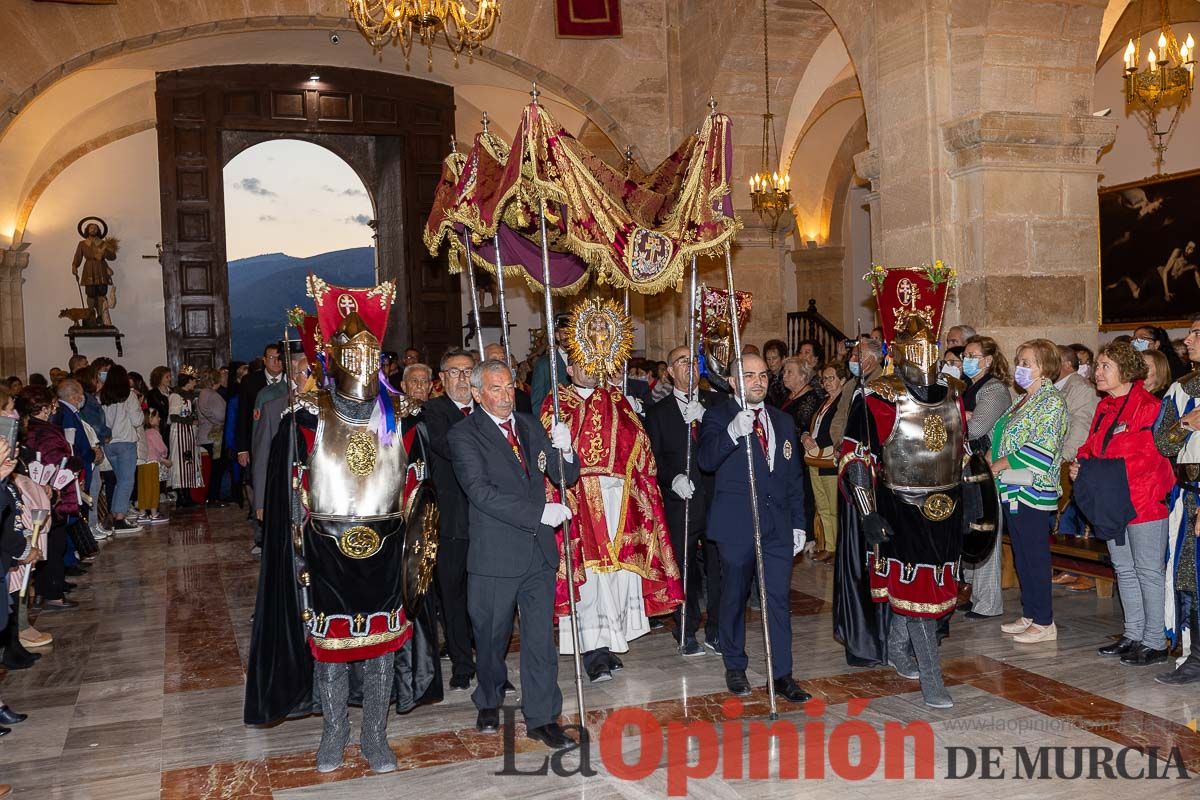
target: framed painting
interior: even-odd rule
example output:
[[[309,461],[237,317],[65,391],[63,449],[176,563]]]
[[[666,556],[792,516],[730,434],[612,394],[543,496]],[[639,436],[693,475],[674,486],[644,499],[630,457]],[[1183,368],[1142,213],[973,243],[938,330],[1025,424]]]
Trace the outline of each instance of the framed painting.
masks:
[[[1101,189],[1099,193],[1100,279],[1100,326],[1102,330],[1131,329],[1143,324],[1154,324],[1164,327],[1187,326],[1187,317],[1200,311],[1200,170],[1157,177]]]

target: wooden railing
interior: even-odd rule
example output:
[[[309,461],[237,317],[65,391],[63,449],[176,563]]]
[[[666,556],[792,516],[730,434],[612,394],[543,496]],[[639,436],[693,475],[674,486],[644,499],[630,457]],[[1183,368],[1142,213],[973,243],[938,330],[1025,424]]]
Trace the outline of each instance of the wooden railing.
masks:
[[[811,339],[821,344],[826,360],[836,353],[838,342],[846,340],[847,336],[817,311],[815,299],[809,299],[807,310],[787,313],[787,340],[789,352],[795,355],[802,341]]]

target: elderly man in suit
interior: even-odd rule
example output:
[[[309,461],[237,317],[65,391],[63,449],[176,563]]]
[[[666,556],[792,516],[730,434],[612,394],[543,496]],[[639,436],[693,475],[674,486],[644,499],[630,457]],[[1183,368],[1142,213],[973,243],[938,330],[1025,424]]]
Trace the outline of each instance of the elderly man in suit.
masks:
[[[699,432],[699,469],[716,473],[714,494],[708,519],[707,534],[718,546],[722,570],[720,638],[728,688],[734,695],[747,696],[751,691],[746,672],[748,662],[745,650],[745,607],[756,565],[748,466],[745,453],[747,437],[751,443],[759,514],[767,617],[772,645],[771,677],[776,693],[791,702],[802,703],[812,697],[793,680],[789,591],[793,558],[804,546],[803,452],[799,447],[794,423],[789,415],[765,405],[770,371],[761,357],[749,353],[733,366],[742,370],[746,397],[735,397],[706,412]]]
[[[563,702],[558,683],[554,635],[555,573],[560,559],[554,530],[572,516],[567,506],[546,501],[545,476],[561,487],[576,482],[580,473],[566,425],[554,425],[550,438],[534,417],[514,412],[514,380],[511,368],[502,361],[488,360],[472,368],[470,381],[473,400],[481,407],[450,430],[448,437],[455,473],[469,503],[468,606],[475,638],[478,684],[472,698],[478,708],[477,729],[496,733],[507,674],[505,660],[515,609],[520,611],[521,631],[520,669],[522,706],[529,737],[557,749],[574,745],[557,722]]]
[[[646,409],[645,426],[658,467],[658,481],[663,499],[671,541],[681,576],[684,571],[684,509],[689,507],[687,538],[686,634],[683,640],[683,656],[697,656],[704,654],[695,637],[700,621],[699,597],[702,581],[707,585],[707,615],[705,643],[715,652],[719,652],[720,569],[715,545],[706,539],[701,563],[701,544],[713,493],[713,477],[711,473],[701,473],[697,457],[699,430],[706,411],[720,402],[720,395],[714,392],[700,392],[697,370],[686,346],[673,348],[668,357],[668,375],[673,388],[672,393]],[[692,451],[690,473],[686,462],[689,440]],[[680,611],[675,610],[676,630],[680,629]],[[693,393],[688,396],[689,371]]]
[[[423,405],[421,415],[425,421],[429,437],[430,474],[436,488],[440,512],[436,578],[446,636],[446,647],[452,666],[450,689],[467,690],[475,673],[471,626],[467,603],[468,507],[467,498],[454,471],[448,435],[454,426],[462,423],[475,409],[470,383],[470,373],[475,364],[474,355],[461,348],[451,348],[441,358],[439,375],[445,393],[430,399]]]

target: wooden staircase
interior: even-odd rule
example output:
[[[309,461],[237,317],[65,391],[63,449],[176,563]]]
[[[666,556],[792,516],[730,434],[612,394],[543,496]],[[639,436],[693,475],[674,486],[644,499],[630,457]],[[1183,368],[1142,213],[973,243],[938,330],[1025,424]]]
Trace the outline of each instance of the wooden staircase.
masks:
[[[796,353],[802,341],[813,340],[821,345],[826,360],[830,359],[837,351],[837,344],[850,338],[817,311],[815,299],[810,299],[806,311],[788,312],[786,322],[788,351],[791,355]]]

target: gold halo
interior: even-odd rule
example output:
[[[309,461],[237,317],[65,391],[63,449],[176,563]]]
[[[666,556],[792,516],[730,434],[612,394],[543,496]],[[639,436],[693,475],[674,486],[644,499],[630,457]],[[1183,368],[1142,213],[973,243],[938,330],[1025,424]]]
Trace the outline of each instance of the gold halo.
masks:
[[[602,382],[619,372],[632,353],[633,339],[632,326],[628,316],[615,301],[592,298],[576,304],[569,314],[570,336],[566,347],[570,361]]]

